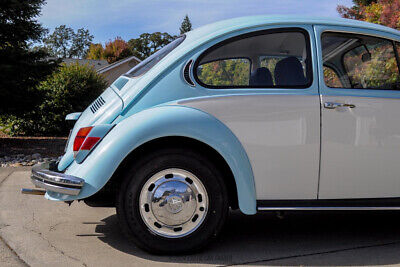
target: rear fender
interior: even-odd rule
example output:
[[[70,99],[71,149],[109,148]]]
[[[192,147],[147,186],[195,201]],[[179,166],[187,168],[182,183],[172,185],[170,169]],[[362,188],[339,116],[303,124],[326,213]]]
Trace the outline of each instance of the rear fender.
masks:
[[[85,185],[78,196],[69,196],[51,192],[45,195],[48,199],[66,201],[85,198],[94,194],[104,186],[124,159],[135,149],[141,145],[158,138],[172,136],[181,136],[198,140],[214,148],[225,160],[231,169],[236,183],[239,207],[244,214],[256,214],[256,195],[252,168],[244,148],[234,134],[221,122],[214,117],[202,111],[190,107],[169,105],[171,106],[160,106],[145,110],[129,117],[117,124],[104,138],[96,148],[83,163],[79,164],[74,161],[66,171],[67,174],[73,175],[85,179]]]

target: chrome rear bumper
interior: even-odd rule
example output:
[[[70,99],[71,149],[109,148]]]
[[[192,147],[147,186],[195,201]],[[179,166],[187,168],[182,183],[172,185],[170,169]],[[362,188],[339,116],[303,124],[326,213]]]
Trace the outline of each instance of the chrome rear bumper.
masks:
[[[31,176],[31,180],[34,185],[41,188],[45,189],[46,191],[50,191],[68,195],[73,195],[75,196],[79,194],[84,184],[84,179],[50,170],[49,167],[49,162],[44,164],[40,164],[36,165],[32,168]]]

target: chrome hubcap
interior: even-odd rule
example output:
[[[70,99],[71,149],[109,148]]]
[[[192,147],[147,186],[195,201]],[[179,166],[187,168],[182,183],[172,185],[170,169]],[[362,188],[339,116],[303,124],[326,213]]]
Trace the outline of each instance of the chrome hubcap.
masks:
[[[202,223],[207,213],[208,207],[208,196],[205,188],[201,181],[193,174],[185,170],[173,168],[161,171],[152,176],[145,184],[141,191],[139,201],[140,213],[143,220],[149,229],[154,233],[161,236],[171,238],[176,238],[185,236],[196,230]]]

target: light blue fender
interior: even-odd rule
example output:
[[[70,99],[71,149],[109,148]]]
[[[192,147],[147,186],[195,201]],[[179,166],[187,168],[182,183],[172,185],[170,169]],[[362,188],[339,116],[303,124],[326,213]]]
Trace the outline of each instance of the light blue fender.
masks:
[[[256,193],[252,168],[244,148],[234,134],[221,122],[212,116],[202,111],[193,108],[182,106],[167,105],[151,108],[140,112],[121,121],[111,130],[81,165],[73,161],[65,173],[85,179],[85,185],[78,196],[70,196],[52,192],[46,194],[47,199],[67,201],[86,198],[100,190],[104,186],[127,155],[131,153],[134,149],[147,142],[161,137],[174,136],[181,136],[195,139],[211,146],[224,158],[231,169],[236,183],[239,207],[244,214],[256,214]]]

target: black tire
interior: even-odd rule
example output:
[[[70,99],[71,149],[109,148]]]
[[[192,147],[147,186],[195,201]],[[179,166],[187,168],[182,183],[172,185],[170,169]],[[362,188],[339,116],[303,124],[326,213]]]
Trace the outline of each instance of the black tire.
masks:
[[[145,155],[136,161],[125,171],[120,189],[117,195],[116,205],[117,215],[124,234],[138,246],[147,251],[154,254],[175,254],[190,253],[202,248],[219,233],[226,219],[229,207],[227,190],[221,173],[215,165],[203,155],[195,151],[181,148],[164,148]],[[183,237],[177,238],[169,238],[158,235],[149,230],[142,218],[140,214],[139,205],[139,196],[142,188],[149,178],[160,171],[171,168],[179,168],[193,173],[203,184],[207,192],[209,200],[209,205],[207,213],[203,221],[195,231]]]

